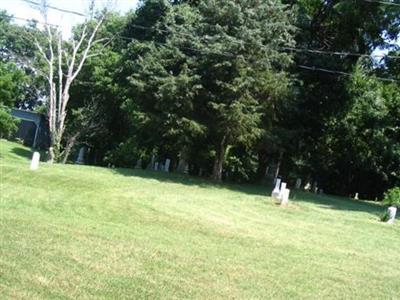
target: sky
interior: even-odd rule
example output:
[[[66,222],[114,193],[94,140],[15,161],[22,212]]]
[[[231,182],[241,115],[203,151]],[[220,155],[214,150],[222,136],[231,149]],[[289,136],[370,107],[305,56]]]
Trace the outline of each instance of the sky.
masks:
[[[38,11],[32,5],[27,3],[22,0],[0,0],[0,10],[6,10],[9,14],[19,18],[30,19],[35,19],[40,22],[43,22],[43,19]],[[48,22],[61,27],[64,39],[68,39],[71,34],[71,30],[73,26],[84,21],[84,17],[68,13],[60,12],[49,8],[49,18]],[[49,0],[49,5],[59,8],[70,10],[86,14],[90,0]],[[125,13],[130,10],[135,8],[137,6],[138,0],[96,0],[96,8],[100,9],[111,2],[113,10],[120,13]],[[16,23],[23,25],[26,21],[15,20]],[[40,0],[31,0],[35,2],[40,2]]]

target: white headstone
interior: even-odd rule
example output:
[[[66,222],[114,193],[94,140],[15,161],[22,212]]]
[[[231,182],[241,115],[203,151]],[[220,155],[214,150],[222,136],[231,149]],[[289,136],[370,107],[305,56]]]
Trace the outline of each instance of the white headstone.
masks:
[[[287,184],[286,182],[282,182],[281,185],[280,191],[279,193],[278,200],[282,201],[284,192],[285,192]]]
[[[272,192],[271,197],[274,199],[278,199],[279,194],[280,192],[280,188],[281,180],[282,179],[278,178],[276,180],[275,186]]]
[[[357,193],[355,193],[355,197],[354,198],[355,200],[359,200],[359,194]]]
[[[285,206],[284,207],[288,206],[288,205],[290,190],[286,188],[283,190],[281,202],[281,206]]]
[[[393,224],[395,220],[397,211],[397,208],[393,206],[392,206],[388,208],[388,214],[389,218],[387,222],[389,224]]]
[[[170,159],[166,159],[165,164],[164,170],[165,172],[169,172],[170,165],[171,161]]]
[[[40,157],[40,153],[38,152],[34,152],[32,158],[30,166],[30,170],[37,170],[39,166]]]
[[[157,171],[158,171],[158,169],[159,163],[157,162],[155,162],[154,166],[154,170]]]
[[[296,181],[295,187],[296,189],[300,189],[301,187],[302,179],[300,178],[299,177]]]

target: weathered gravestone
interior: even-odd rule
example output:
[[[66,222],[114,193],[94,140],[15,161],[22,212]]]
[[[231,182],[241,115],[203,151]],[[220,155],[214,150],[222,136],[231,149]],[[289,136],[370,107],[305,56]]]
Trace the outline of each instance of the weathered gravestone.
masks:
[[[135,164],[135,169],[141,169],[142,167],[142,159],[138,159],[136,165]]]
[[[86,147],[81,147],[80,149],[75,163],[78,164],[84,164],[85,148]]]
[[[170,165],[171,161],[170,159],[166,159],[164,168],[164,172],[169,172]]]
[[[160,162],[155,162],[154,166],[154,170],[157,171],[158,171],[159,163]]]
[[[299,177],[296,181],[295,187],[296,189],[300,189],[301,187],[302,179],[300,178]]]
[[[271,197],[276,200],[278,199],[280,193],[280,189],[281,179],[279,178],[277,178],[275,184],[275,186],[272,192]]]
[[[151,160],[149,163],[146,168],[146,170],[153,170],[154,167],[155,157],[153,154]]]
[[[318,184],[319,183],[315,182],[313,184],[313,191],[314,193],[318,193]]]
[[[34,152],[32,158],[30,166],[30,170],[37,170],[39,166],[40,157],[40,153],[38,152]]]

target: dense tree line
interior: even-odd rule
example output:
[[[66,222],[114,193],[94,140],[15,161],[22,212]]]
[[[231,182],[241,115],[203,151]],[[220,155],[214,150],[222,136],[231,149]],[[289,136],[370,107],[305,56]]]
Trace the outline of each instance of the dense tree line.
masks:
[[[393,42],[399,35],[400,11],[398,7],[358,0],[327,1],[311,0],[283,1],[242,0],[228,1],[183,1],[147,0],[141,2],[136,10],[124,16],[110,14],[97,34],[108,42],[96,46],[102,55],[89,58],[71,89],[71,97],[61,160],[65,162],[78,146],[85,145],[90,149],[89,161],[94,164],[133,167],[140,158],[146,166],[153,155],[160,161],[172,159],[171,170],[177,170],[180,161],[188,162],[190,174],[211,177],[216,180],[247,182],[263,181],[273,165],[276,173],[292,183],[297,178],[315,182],[327,192],[345,195],[360,193],[361,197],[380,197],[387,188],[400,184],[400,91],[399,46]],[[30,89],[46,91],[38,73],[16,64],[17,72],[9,69],[16,57],[35,57],[35,50],[23,36],[28,32],[41,38],[41,34],[34,24],[27,28],[16,26],[3,14],[1,21],[11,29],[0,38],[1,64],[0,73],[21,74]],[[19,103],[7,101],[7,106],[17,105],[35,108],[25,91],[16,91],[0,76],[0,81]],[[389,49],[391,56],[383,58],[367,56],[377,47]],[[21,31],[20,38],[11,32]]]

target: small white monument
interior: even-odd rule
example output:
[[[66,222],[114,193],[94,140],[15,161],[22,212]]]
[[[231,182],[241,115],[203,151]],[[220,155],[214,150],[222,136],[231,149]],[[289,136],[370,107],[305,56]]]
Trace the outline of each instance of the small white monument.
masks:
[[[30,170],[37,170],[39,166],[40,157],[40,153],[38,152],[34,152],[32,158],[30,166]]]
[[[310,191],[311,190],[311,186],[310,182],[307,182],[305,186],[304,187],[305,192],[306,191]]]
[[[272,192],[271,197],[274,199],[278,199],[280,193],[280,189],[281,179],[279,178],[277,178],[275,184],[275,186]]]
[[[283,207],[287,207],[288,206],[290,191],[290,189],[285,188],[282,193],[282,195],[281,204],[279,204]]]
[[[355,200],[359,200],[359,194],[357,193],[355,193],[355,197],[354,198]]]
[[[397,211],[397,207],[393,206],[390,206],[388,209],[388,218],[389,216],[387,223],[389,224],[393,224],[395,220]]]
[[[169,172],[170,165],[171,161],[170,159],[166,159],[164,169],[165,172]]]

